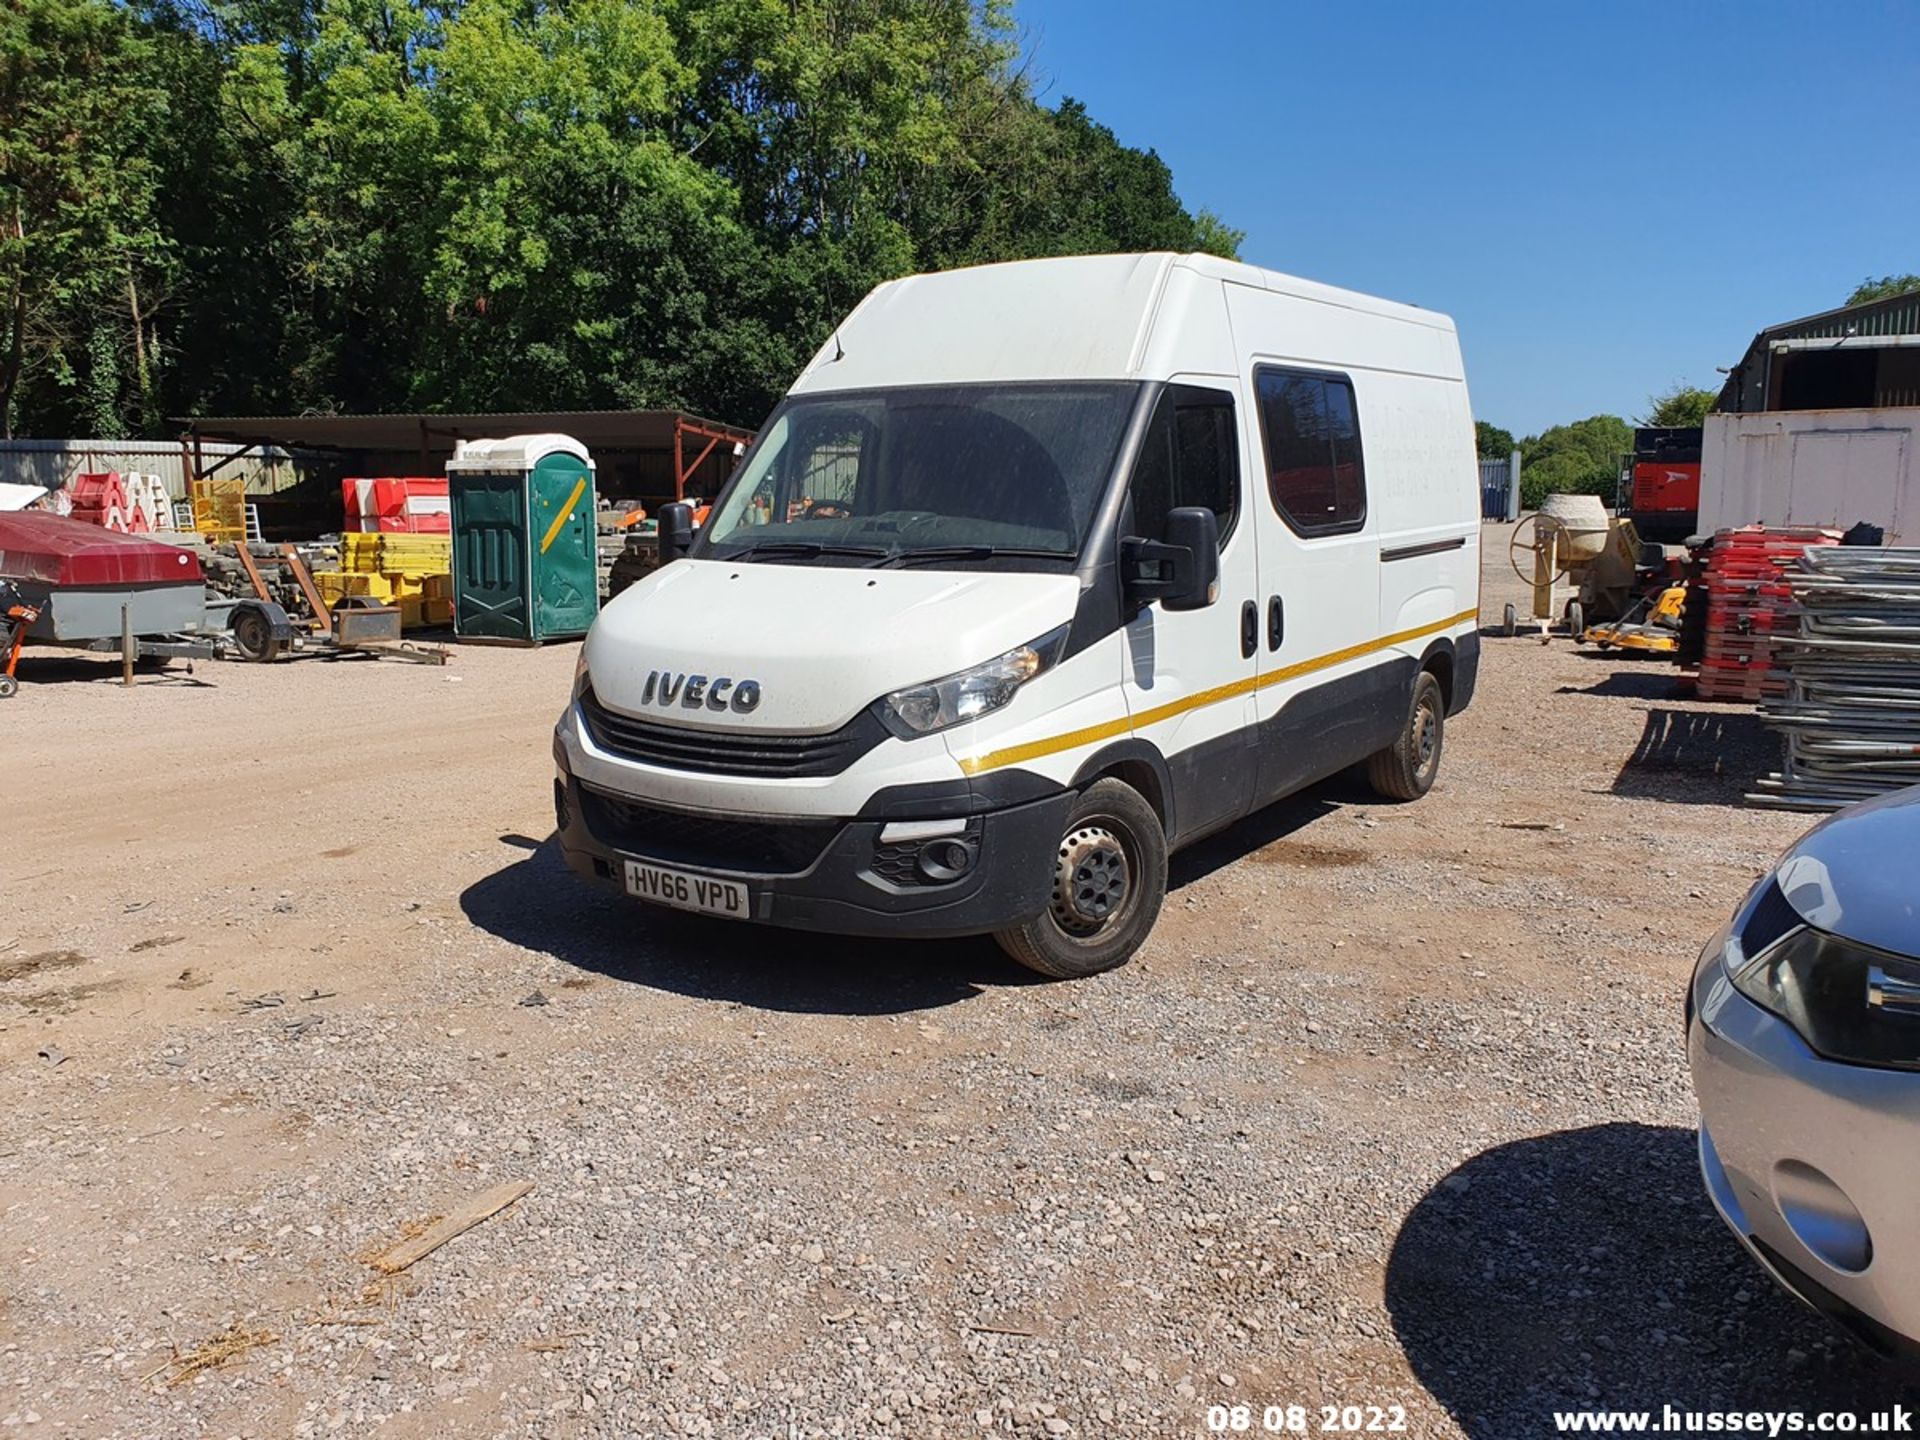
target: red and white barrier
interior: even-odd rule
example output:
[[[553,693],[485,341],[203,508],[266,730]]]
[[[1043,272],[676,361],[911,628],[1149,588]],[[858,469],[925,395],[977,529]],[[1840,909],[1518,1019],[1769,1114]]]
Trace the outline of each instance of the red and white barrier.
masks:
[[[76,475],[65,489],[72,517],[115,531],[140,534],[173,528],[171,502],[160,477],[152,474],[105,472],[89,472]]]
[[[450,502],[445,477],[373,477],[343,480],[344,531],[355,532],[450,534]]]

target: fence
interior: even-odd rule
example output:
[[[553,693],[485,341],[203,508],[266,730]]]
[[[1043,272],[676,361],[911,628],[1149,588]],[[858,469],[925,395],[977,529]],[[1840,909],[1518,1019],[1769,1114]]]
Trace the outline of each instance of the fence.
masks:
[[[187,497],[182,450],[178,441],[79,439],[0,439],[0,481],[59,488],[80,472],[158,473],[171,497],[179,501]],[[271,493],[294,486],[306,471],[302,461],[284,449],[255,450],[221,467],[219,475],[244,478],[249,493]],[[202,464],[209,466],[246,448],[238,445],[201,442]]]
[[[1506,459],[1479,459],[1482,518],[1503,521],[1514,521],[1519,513],[1519,478],[1521,470],[1521,454],[1516,450]]]

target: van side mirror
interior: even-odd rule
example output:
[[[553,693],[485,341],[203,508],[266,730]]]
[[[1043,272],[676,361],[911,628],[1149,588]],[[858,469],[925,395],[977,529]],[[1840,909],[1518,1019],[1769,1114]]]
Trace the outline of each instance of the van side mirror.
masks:
[[[1143,604],[1158,598],[1169,611],[1201,609],[1215,602],[1219,592],[1219,552],[1218,521],[1212,509],[1185,505],[1169,511],[1162,540],[1125,536],[1120,545],[1123,591],[1130,600]]]
[[[686,556],[692,545],[694,536],[693,507],[685,502],[675,502],[663,506],[658,513],[658,539],[660,564]]]

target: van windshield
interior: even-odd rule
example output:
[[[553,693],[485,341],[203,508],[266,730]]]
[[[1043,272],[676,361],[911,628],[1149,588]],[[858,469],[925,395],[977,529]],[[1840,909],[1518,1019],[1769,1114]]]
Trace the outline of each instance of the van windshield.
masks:
[[[842,566],[945,566],[972,568],[1054,568],[1077,558],[1115,462],[1139,386],[1117,383],[976,384],[793,396],[777,410],[743,469],[728,484],[702,531],[696,554],[715,559]]]

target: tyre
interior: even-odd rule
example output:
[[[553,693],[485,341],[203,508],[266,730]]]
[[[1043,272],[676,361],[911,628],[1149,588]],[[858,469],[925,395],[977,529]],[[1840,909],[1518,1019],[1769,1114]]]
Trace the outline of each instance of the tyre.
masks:
[[[0,675],[0,698],[11,698],[17,693],[18,687],[17,679],[10,675]]]
[[[1131,958],[1148,937],[1165,898],[1167,872],[1167,840],[1159,818],[1140,793],[1117,779],[1098,780],[1078,796],[1053,859],[1055,871],[1049,910],[1023,925],[994,933],[995,940],[1008,955],[1034,971],[1056,979],[1082,978],[1118,967]]]
[[[1504,608],[1502,626],[1502,634],[1510,639],[1518,634],[1518,614],[1516,606],[1509,602]]]
[[[263,611],[253,606],[240,606],[233,611],[230,621],[230,630],[234,645],[243,660],[250,662],[268,662],[277,658],[280,652],[280,642],[275,638],[271,621]]]
[[[1404,801],[1418,800],[1430,790],[1439,770],[1444,738],[1445,704],[1440,685],[1432,673],[1422,671],[1415,682],[1407,719],[1394,743],[1371,756],[1366,765],[1371,788],[1384,797]]]
[[[1577,641],[1583,637],[1586,628],[1584,608],[1578,600],[1570,600],[1567,604],[1565,614],[1566,621],[1571,637]]]

